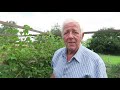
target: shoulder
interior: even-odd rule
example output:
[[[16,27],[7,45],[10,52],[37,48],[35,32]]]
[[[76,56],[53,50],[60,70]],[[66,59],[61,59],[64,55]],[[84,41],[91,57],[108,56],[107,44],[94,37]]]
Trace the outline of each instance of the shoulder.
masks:
[[[89,60],[90,60],[97,63],[104,63],[101,57],[95,52],[89,49],[84,46],[82,46],[82,50],[83,56]]]
[[[82,50],[84,55],[90,55],[88,56],[98,57],[99,55],[93,51],[89,49],[84,46],[82,46]]]
[[[53,56],[51,64],[53,68],[54,67],[55,67],[58,61],[59,61],[59,56],[60,58],[63,53],[64,55],[65,48],[66,47],[62,48],[61,48],[56,51],[55,52]]]
[[[54,56],[56,56],[60,54],[64,53],[65,49],[65,47],[64,47],[62,48],[61,48],[55,51]]]

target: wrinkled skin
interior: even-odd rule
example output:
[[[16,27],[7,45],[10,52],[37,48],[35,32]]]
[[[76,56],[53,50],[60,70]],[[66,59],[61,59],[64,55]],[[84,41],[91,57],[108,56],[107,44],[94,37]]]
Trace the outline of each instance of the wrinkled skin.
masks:
[[[81,41],[83,37],[83,33],[81,32],[79,24],[74,22],[70,22],[70,23],[65,24],[63,28],[63,36],[64,42],[67,48],[68,52],[68,54],[74,53],[72,54],[76,53],[79,48]]]

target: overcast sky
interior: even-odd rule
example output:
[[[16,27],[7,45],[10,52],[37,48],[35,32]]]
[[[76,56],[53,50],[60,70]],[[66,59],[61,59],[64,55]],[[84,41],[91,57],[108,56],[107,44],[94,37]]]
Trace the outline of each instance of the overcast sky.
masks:
[[[112,27],[116,29],[120,29],[120,12],[0,12],[0,20],[5,21],[14,21],[18,24],[16,25],[20,25],[22,26],[26,24],[30,26],[34,29],[42,31],[47,31],[49,30],[57,23],[61,26],[64,20],[71,18],[77,20],[80,24],[84,32],[85,31],[96,31],[102,28],[108,28]],[[88,39],[91,35],[85,35],[84,40]]]

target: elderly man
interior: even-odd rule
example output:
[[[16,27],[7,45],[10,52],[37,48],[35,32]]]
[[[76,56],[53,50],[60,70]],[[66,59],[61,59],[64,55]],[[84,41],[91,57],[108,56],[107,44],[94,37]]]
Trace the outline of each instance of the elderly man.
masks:
[[[104,63],[103,61],[98,54],[94,52],[83,46],[82,46],[81,42],[83,38],[84,34],[78,22],[74,20],[66,20],[63,24],[62,32],[62,36],[66,47],[60,49],[55,52],[53,57],[52,59],[53,75],[52,73],[51,78],[107,78],[106,68]]]

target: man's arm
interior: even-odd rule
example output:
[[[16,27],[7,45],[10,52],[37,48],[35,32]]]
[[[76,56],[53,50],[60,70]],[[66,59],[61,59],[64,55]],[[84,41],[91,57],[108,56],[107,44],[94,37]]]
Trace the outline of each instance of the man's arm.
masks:
[[[53,73],[50,78],[55,78],[55,75]]]
[[[107,74],[106,69],[105,63],[103,61],[99,63],[97,67],[97,75],[98,77],[96,78],[108,78]]]

